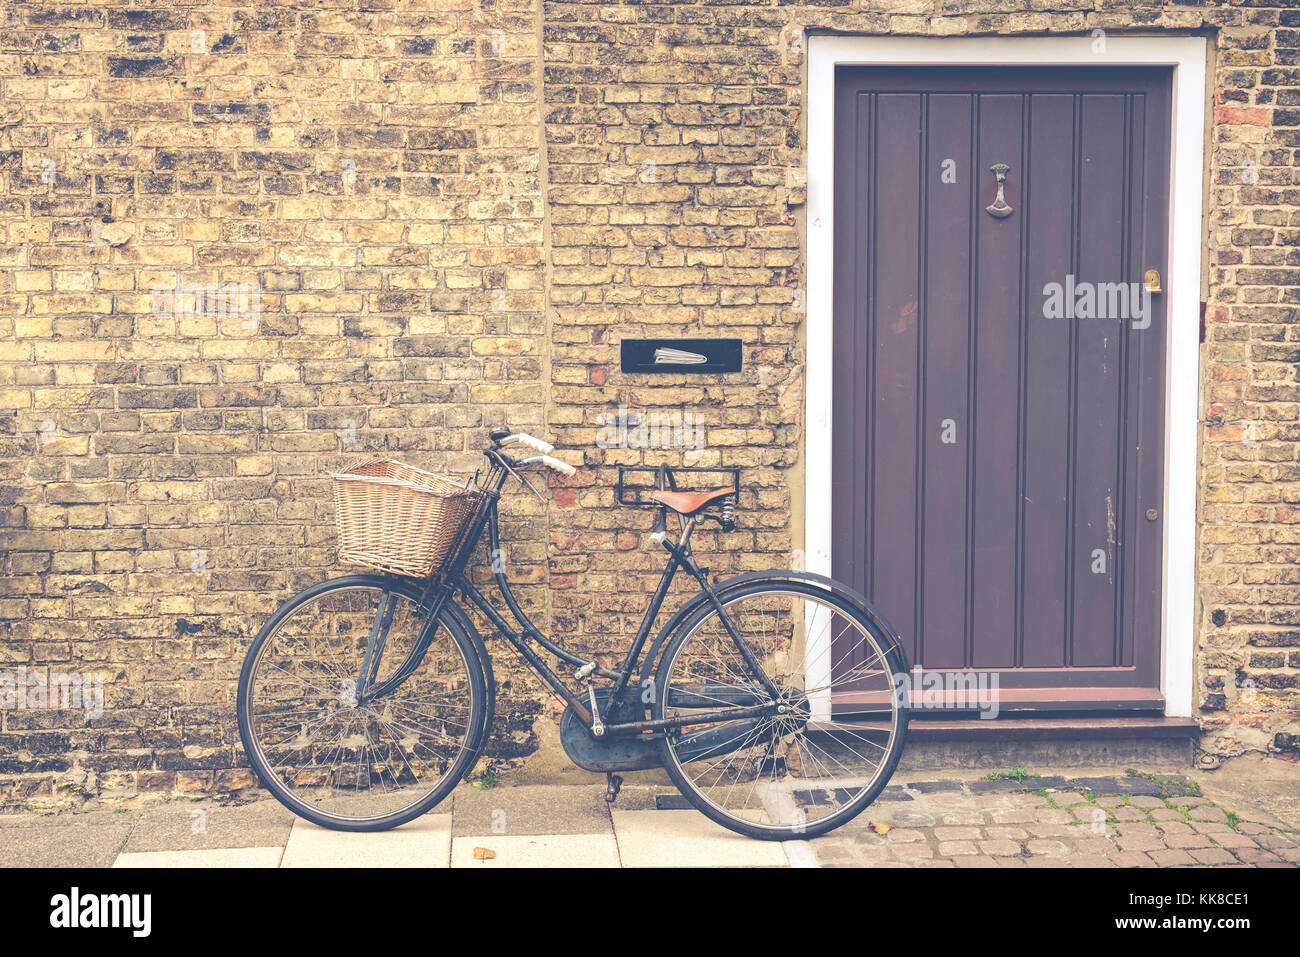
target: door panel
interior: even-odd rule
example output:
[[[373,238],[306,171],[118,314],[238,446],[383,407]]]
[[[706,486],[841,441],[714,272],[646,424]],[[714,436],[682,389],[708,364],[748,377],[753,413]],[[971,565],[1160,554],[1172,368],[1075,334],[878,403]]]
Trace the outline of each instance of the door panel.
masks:
[[[874,121],[878,139],[879,183],[890,185],[876,193],[876,215],[869,224],[875,236],[874,270],[878,276],[889,276],[889,283],[881,283],[866,321],[871,334],[874,375],[874,446],[890,453],[868,457],[872,483],[890,490],[890,496],[866,500],[876,541],[887,544],[892,560],[867,566],[873,590],[898,595],[899,627],[916,629],[915,603],[909,599],[914,586],[916,545],[915,531],[917,456],[914,410],[917,384],[918,306],[920,291],[919,219],[916,214],[916,198],[921,192],[921,145],[918,95],[884,94],[878,97]]]
[[[1121,424],[1121,346],[1124,336],[1113,322],[1076,321],[1071,324],[1074,335],[1073,427],[1075,431],[1071,481],[1072,521],[1069,554],[1073,566],[1071,582],[1067,582],[1066,605],[1072,612],[1067,635],[1067,665],[1086,667],[1121,663],[1115,617],[1117,594],[1115,575],[1118,493],[1122,460],[1117,448]],[[1127,236],[1124,224],[1126,166],[1123,148],[1125,128],[1125,97],[1109,95],[1083,96],[1079,105],[1080,153],[1077,211],[1081,241],[1076,256],[1079,277],[1120,279],[1128,276],[1123,256]]]
[[[994,198],[989,189],[995,178],[987,172],[995,163],[1009,163],[1013,169],[1021,166],[1022,96],[991,94],[980,95],[977,164],[971,174],[977,186],[976,247],[973,373],[975,380],[970,408],[969,440],[971,468],[967,474],[973,506],[970,540],[971,619],[967,631],[974,640],[966,666],[988,669],[1014,667],[1016,600],[1016,502],[1017,472],[1018,344],[1021,321],[1020,230],[1024,215],[999,219],[985,213],[980,201]],[[1007,184],[1006,200],[1015,209],[1022,206],[1016,178]]]
[[[1022,502],[1021,517],[1023,536],[1023,595],[1021,665],[1028,667],[1064,667],[1064,646],[1057,638],[1065,626],[1066,607],[1051,600],[1068,574],[1067,551],[1058,545],[1065,540],[1070,521],[1068,489],[1070,434],[1062,425],[1070,420],[1069,390],[1060,386],[1068,382],[1072,359],[1073,332],[1067,323],[1035,322],[1026,325],[1025,394],[1035,398],[1024,405]],[[1036,222],[1056,225],[1043,230],[1026,251],[1027,288],[1040,289],[1069,271],[1073,252],[1072,232],[1059,226],[1073,220],[1073,163],[1060,163],[1035,169],[1025,192]],[[1059,143],[1070,143],[1073,137],[1074,96],[1043,94],[1031,99],[1031,155],[1041,155]]]
[[[913,662],[936,671],[988,670],[1022,707],[1158,706],[1164,316],[1161,296],[1149,296],[1147,315],[1135,314],[1125,298],[1149,266],[1164,271],[1170,74],[1157,68],[1062,70],[1023,68],[841,68],[837,78],[833,459],[833,573],[863,589],[902,633]],[[1094,309],[1128,308],[1120,318],[1054,318],[1045,305],[1048,283],[1057,283],[1075,311],[1074,291],[1092,288]],[[1005,217],[986,212],[997,193],[993,164],[1006,164]]]
[[[970,240],[976,197],[973,187],[941,183],[930,185],[926,210],[926,261],[948,263],[948,268],[927,271],[922,321],[924,340],[920,432],[923,458],[918,472],[926,509],[920,528],[921,553],[919,595],[960,596],[967,590],[964,539],[952,535],[952,529],[965,529],[969,517],[965,492],[966,444],[945,442],[945,434],[969,435],[967,407],[969,352],[973,340],[971,322],[947,323],[929,320],[931,316],[970,316]],[[944,161],[952,160],[951,170],[972,168],[973,96],[966,93],[930,95],[927,122],[930,157],[939,159],[941,179]],[[924,636],[926,661],[933,667],[963,668],[966,659],[964,603],[953,600],[918,603],[920,619],[918,633]],[[960,187],[939,189],[936,185]]]

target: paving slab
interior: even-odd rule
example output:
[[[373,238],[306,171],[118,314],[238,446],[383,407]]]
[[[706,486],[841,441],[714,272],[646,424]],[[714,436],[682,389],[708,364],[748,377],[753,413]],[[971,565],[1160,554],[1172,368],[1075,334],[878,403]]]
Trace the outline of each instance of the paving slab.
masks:
[[[1244,822],[1262,822],[1274,827],[1286,827],[1293,831],[1300,831],[1300,786],[1297,782],[1300,767],[1294,763],[1254,754],[1226,760],[1216,771],[1198,771],[1193,774],[1204,796],[1219,806],[1237,813]]]
[[[65,824],[60,826],[46,826],[18,827],[5,829],[0,839],[0,867],[108,867],[126,844],[130,831],[130,824]]]
[[[452,814],[439,814],[427,814],[395,829],[377,832],[348,832],[325,829],[300,819],[295,820],[280,867],[448,867],[450,862]]]
[[[914,801],[913,796],[906,791],[902,786],[892,785],[888,785],[882,791],[880,795],[876,798],[876,802],[891,802]]]
[[[654,809],[659,810],[692,810],[695,808],[686,797],[680,794],[661,794],[656,797]]]
[[[1024,782],[1028,785],[1030,790],[1034,791],[1054,789],[1061,789],[1067,787],[1067,778],[1060,776],[1041,776],[1028,779]]]
[[[957,781],[936,780],[938,781],[920,781],[907,783],[906,787],[921,794],[931,794],[945,792],[961,792],[962,784]]]
[[[625,810],[651,810],[661,806],[664,801],[670,801],[674,798],[686,802],[675,787],[630,785],[625,784],[619,793],[615,806]],[[685,806],[690,806],[687,801]]]
[[[970,809],[945,809],[940,814],[940,823],[946,826],[976,826],[986,824],[986,817],[983,811],[972,808]]]
[[[1067,786],[1071,790],[1089,791],[1097,794],[1108,795],[1115,795],[1126,793],[1118,779],[1111,777],[1090,777],[1086,778],[1077,778],[1070,781]]]
[[[119,854],[113,864],[114,868],[276,868],[280,863],[283,847],[257,847],[155,851]]]
[[[495,835],[472,837],[453,837],[451,851],[451,867],[557,867],[618,868],[620,864],[619,849],[613,834],[608,832],[595,834]]]
[[[1165,790],[1158,784],[1144,777],[1138,776],[1115,777],[1082,777],[1070,779],[1065,787],[1074,789],[1087,790],[1097,795],[1123,795],[1162,798]]]
[[[1150,809],[1151,808],[1165,807],[1164,798],[1155,795],[1143,794],[1130,795],[1130,804],[1135,807]]]
[[[877,815],[872,815],[870,809],[864,813],[871,820],[879,820],[899,828],[932,827],[939,822],[941,815],[927,813],[919,809],[905,808],[895,809],[884,809]],[[860,816],[847,826],[853,826],[861,820]]]
[[[124,850],[130,852],[227,848],[283,847],[289,838],[296,816],[273,799],[240,806],[218,805],[207,803],[165,805],[142,812],[136,821]]]
[[[486,790],[463,784],[454,792],[453,837],[488,835],[595,834],[611,833],[611,824],[603,786],[530,785],[513,787],[499,786]]]
[[[612,812],[613,823],[623,867],[788,867],[788,859],[779,842],[754,840],[723,828],[694,810],[620,810],[616,805]]]
[[[12,812],[0,813],[0,832],[9,828],[44,827],[48,828],[73,825],[81,826],[98,824],[109,825],[132,825],[144,811],[137,808],[94,808],[83,810],[64,810],[49,813],[35,812]]]

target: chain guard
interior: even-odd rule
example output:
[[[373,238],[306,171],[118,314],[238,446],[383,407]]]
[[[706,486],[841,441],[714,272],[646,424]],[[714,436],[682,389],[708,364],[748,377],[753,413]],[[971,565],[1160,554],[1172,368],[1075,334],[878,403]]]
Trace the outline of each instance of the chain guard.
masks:
[[[564,711],[560,724],[561,744],[572,762],[587,771],[603,772],[643,770],[661,767],[657,742],[630,735],[621,736],[609,733],[597,739],[569,707]],[[622,706],[613,721],[628,721],[643,717],[645,708],[640,702],[638,688],[625,689]],[[608,723],[607,706],[612,688],[595,688],[595,697],[604,720]]]

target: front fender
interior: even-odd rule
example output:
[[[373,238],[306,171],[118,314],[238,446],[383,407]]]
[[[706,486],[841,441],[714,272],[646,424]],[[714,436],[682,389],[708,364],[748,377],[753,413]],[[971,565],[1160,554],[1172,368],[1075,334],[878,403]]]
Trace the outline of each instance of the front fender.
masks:
[[[471,742],[470,747],[481,752],[485,747],[490,737],[495,715],[496,684],[491,657],[481,636],[470,617],[460,605],[453,600],[448,600],[444,608],[468,634],[478,656],[484,681],[486,696],[485,717],[480,731]]]

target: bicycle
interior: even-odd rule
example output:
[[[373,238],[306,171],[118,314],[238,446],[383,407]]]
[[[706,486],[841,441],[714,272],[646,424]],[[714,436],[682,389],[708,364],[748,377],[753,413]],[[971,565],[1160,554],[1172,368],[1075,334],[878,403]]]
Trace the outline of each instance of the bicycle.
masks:
[[[659,510],[651,539],[667,551],[667,563],[621,666],[614,669],[571,653],[537,630],[510,589],[500,551],[497,504],[506,482],[540,466],[571,476],[577,470],[551,456],[554,447],[531,436],[496,427],[486,448],[487,472],[470,483],[474,502],[444,563],[422,580],[399,574],[354,574],[317,583],[289,599],[268,619],[248,651],[238,683],[238,724],[245,751],[262,784],[287,808],[320,826],[349,831],[379,831],[408,822],[437,805],[476,764],[488,741],[495,705],[495,681],[490,654],[461,602],[470,602],[568,705],[561,724],[564,747],[576,764],[608,775],[607,801],[617,798],[621,771],[661,766],[691,804],[715,822],[752,838],[782,840],[816,837],[854,818],[878,796],[898,764],[907,732],[908,703],[897,679],[908,671],[900,640],[886,620],[857,592],[822,575],[790,570],[751,572],[711,583],[691,551],[691,531],[709,519],[726,531],[734,529],[740,472],[729,470],[732,485],[703,492],[676,491],[677,469],[657,468],[655,488],[629,498],[620,470],[617,501]],[[486,528],[498,593],[516,622],[517,631],[467,576],[465,569]],[[684,568],[700,587],[646,643],[675,575]],[[575,669],[576,693],[546,662],[534,644]],[[506,453],[517,445],[538,453],[519,460]],[[666,532],[670,512],[681,530],[674,542]]]

